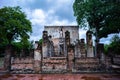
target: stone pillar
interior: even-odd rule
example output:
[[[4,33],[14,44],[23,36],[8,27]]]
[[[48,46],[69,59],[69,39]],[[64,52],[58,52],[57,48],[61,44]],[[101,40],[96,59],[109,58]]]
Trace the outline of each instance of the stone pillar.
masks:
[[[58,47],[59,48],[58,53],[59,55],[57,56],[64,56],[65,55],[64,52],[65,54],[64,49],[64,38],[60,37],[62,38],[59,38],[59,42]]]
[[[48,57],[50,57],[54,56],[54,45],[52,40],[52,36],[50,34],[49,36],[48,40],[49,38],[48,43]]]
[[[92,32],[91,31],[87,31],[86,36],[87,48],[87,57],[94,57],[93,46],[92,36]]]
[[[81,39],[80,46],[81,57],[86,57],[86,55],[85,44],[84,39]]]
[[[67,31],[65,33],[65,39],[66,45],[70,45],[70,33],[71,32]]]
[[[65,36],[64,47],[64,53],[67,57],[68,55],[68,47],[70,44],[70,32],[68,31],[65,32]]]
[[[75,42],[75,52],[74,57],[78,57],[78,46],[76,40]]]
[[[75,57],[79,57],[77,58],[81,57],[81,50],[80,52],[81,49],[80,44],[80,40],[76,40],[75,43]]]
[[[41,50],[37,49],[35,49],[34,54],[34,69],[36,73],[42,72],[41,71],[41,66],[42,68],[41,64],[42,66],[41,61],[41,56],[42,58],[41,54]]]
[[[72,71],[74,64],[73,59],[74,61],[74,49],[73,48],[69,48],[68,55],[68,63],[67,61],[68,67],[68,71],[72,72]]]
[[[97,45],[97,56],[100,60],[101,61],[103,62],[105,60],[104,49],[104,44],[100,43]]]
[[[43,39],[42,46],[42,51],[43,57],[47,57],[48,53],[48,32],[47,31],[43,31],[43,34],[42,39]]]

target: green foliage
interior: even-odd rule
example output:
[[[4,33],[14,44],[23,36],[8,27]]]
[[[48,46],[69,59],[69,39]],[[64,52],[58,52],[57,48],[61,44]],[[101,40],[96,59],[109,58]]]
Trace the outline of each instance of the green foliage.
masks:
[[[95,33],[97,38],[98,36],[98,40],[99,39],[103,37],[107,37],[108,34],[114,33],[118,33],[120,30],[120,15],[119,17],[120,11],[120,1],[118,0],[75,0],[74,5],[73,3],[74,14],[76,17],[76,19],[78,23],[80,26],[81,27],[85,27],[83,28],[88,27],[85,25],[87,21],[89,25],[89,28],[92,32],[93,30],[94,35]]]
[[[14,51],[17,51],[15,52],[20,53],[22,48],[22,46],[21,42],[12,42],[13,47]]]
[[[107,54],[108,54],[108,50],[109,46],[110,45],[106,44],[104,46],[104,53]]]
[[[114,35],[111,40],[110,47],[113,51],[111,51],[115,54],[120,54],[120,37],[118,35]]]
[[[5,48],[8,44],[12,45],[12,46],[15,52],[16,51],[18,53],[22,52],[21,51],[21,49],[23,49],[27,50],[27,52],[29,51],[31,43],[30,45],[30,42],[28,40],[29,36],[32,31],[31,23],[26,17],[25,13],[21,11],[21,8],[17,6],[18,7],[4,7],[0,9],[0,48],[1,52],[0,53],[2,53],[3,54],[5,49],[7,48]],[[21,41],[19,42],[15,42],[16,40]]]
[[[119,34],[118,36],[117,34],[113,36],[111,40],[111,44],[113,43],[117,43],[115,42],[119,43],[120,41],[120,39]]]
[[[120,56],[120,37],[118,35],[114,35],[111,40],[111,43],[105,47],[106,51],[106,53],[119,54]]]
[[[1,8],[0,11],[0,38],[1,36],[0,41],[0,43],[3,44],[11,44],[12,41],[17,40],[21,40],[25,38],[26,39],[30,38],[29,37],[29,35],[32,31],[31,22],[27,19],[26,18],[26,14],[25,16],[24,12],[22,12],[20,7],[3,7],[5,8]]]
[[[39,42],[40,45],[42,45],[43,39],[40,39]]]
[[[29,55],[30,52],[33,47],[33,41],[23,40],[20,42],[14,42],[16,41],[12,42],[13,48],[15,53],[16,51],[18,55],[21,53],[21,50],[24,50],[25,54],[23,55]]]

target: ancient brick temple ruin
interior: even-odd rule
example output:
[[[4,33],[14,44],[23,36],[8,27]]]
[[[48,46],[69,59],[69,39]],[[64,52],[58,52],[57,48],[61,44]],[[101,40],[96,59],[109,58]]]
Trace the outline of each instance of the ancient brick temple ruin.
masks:
[[[45,26],[44,29],[42,38],[43,40],[41,52],[41,71],[44,72],[55,72],[53,71],[62,72],[71,72],[88,71],[97,71],[100,67],[102,65],[98,64],[100,63],[99,58],[98,58],[94,55],[93,46],[92,37],[92,33],[89,31],[87,31],[86,36],[86,44],[84,39],[79,39],[79,27],[77,26]]]
[[[102,54],[103,52],[103,46],[101,43],[99,48],[102,48],[97,52],[100,54],[94,54],[93,46],[92,33],[89,31],[87,31],[86,36],[86,44],[84,39],[79,39],[79,27],[77,26],[45,26],[44,29],[42,36],[43,41],[41,47],[36,40],[35,44],[34,57],[34,58],[30,60],[29,58],[28,62],[29,60],[29,63],[28,65],[26,61],[25,65],[27,66],[29,65],[30,69],[27,71],[30,72],[30,70],[36,73],[53,73],[58,72],[62,73],[67,72],[97,72],[106,71],[110,66],[108,65],[110,65],[109,61],[105,60],[104,56]],[[12,66],[12,71],[15,67],[14,66],[17,62],[15,59]],[[20,61],[22,61],[21,59]],[[102,58],[101,56],[102,55]]]

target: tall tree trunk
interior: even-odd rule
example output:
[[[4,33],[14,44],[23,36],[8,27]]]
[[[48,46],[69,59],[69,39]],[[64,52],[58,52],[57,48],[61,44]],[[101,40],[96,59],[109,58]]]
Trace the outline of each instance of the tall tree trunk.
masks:
[[[98,28],[96,26],[96,30],[95,37],[96,35],[95,46],[95,54],[98,58],[98,52],[97,54],[98,50],[97,49],[99,42],[98,32]]]
[[[5,49],[5,56],[4,61],[4,65],[5,71],[6,69],[9,73],[11,69],[11,56],[12,48],[11,44],[8,44]]]

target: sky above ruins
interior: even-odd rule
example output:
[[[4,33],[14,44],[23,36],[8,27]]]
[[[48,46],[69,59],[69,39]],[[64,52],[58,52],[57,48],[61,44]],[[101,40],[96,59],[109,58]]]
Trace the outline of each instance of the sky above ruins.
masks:
[[[0,8],[4,7],[5,6],[20,6],[27,16],[28,19],[32,22],[32,26],[33,32],[31,35],[30,40],[40,40],[38,39],[42,38],[42,31],[44,30],[44,26],[47,25],[77,25],[77,23],[74,16],[73,8],[72,8],[74,0],[0,0]],[[80,29],[79,32],[80,38],[85,38],[86,32],[86,31]],[[102,39],[101,42],[108,43],[110,38],[106,39]]]

